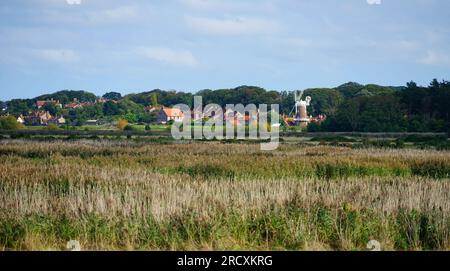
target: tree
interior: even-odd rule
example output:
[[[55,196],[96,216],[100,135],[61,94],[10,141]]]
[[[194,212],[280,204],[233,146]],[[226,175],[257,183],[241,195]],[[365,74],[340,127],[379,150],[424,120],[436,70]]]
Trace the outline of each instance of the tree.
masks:
[[[125,119],[119,119],[117,123],[117,128],[120,130],[125,130],[125,129],[128,125],[129,124],[127,120]]]
[[[435,78],[435,80],[434,78],[430,84],[430,88],[434,88],[437,89],[441,86],[440,85],[439,81]]]
[[[121,112],[120,111],[119,107],[116,103],[109,101],[105,103],[104,102],[103,109],[103,114],[106,116],[113,116],[120,115]]]
[[[93,104],[95,105],[86,106],[81,109],[82,114],[85,118],[90,119],[98,119],[103,117],[103,105],[101,104]]]
[[[358,131],[369,132],[406,132],[407,124],[405,117],[406,112],[400,102],[399,98],[392,95],[379,95],[377,96],[371,97],[364,100],[362,106],[359,117],[360,117],[360,126]]]
[[[411,81],[406,84],[407,88],[412,89],[417,88],[417,84],[413,81]]]
[[[357,93],[364,88],[364,86],[358,83],[354,82],[350,82],[346,83],[337,87],[336,90],[337,90],[347,98],[352,97]]]
[[[145,113],[144,108],[144,106],[136,103],[134,102],[130,99],[124,98],[118,104],[119,110],[121,115],[124,115],[128,113],[133,113],[137,115]]]
[[[25,128],[23,124],[17,122],[17,119],[13,116],[2,116],[4,117],[0,117],[0,130],[17,130]]]
[[[18,116],[22,114],[23,115],[27,115],[31,110],[32,112],[34,102],[32,100],[26,99],[14,99],[8,102],[7,103],[7,107],[8,107],[6,112],[13,115]]]
[[[308,132],[320,132],[321,130],[321,126],[320,124],[316,122],[311,122],[313,123],[308,124],[307,129]]]
[[[124,119],[125,119],[130,123],[136,123],[138,120],[138,116],[135,114],[130,112],[126,114],[125,113]]]
[[[303,99],[307,96],[311,96],[312,100],[311,101],[311,105],[309,108],[311,114],[314,115],[324,114],[328,116],[332,116],[335,115],[338,109],[339,105],[343,102],[344,98],[342,94],[338,91],[334,89],[307,89],[303,95]],[[293,104],[293,100],[291,103]]]
[[[0,111],[4,111],[2,110],[7,108],[7,104],[3,101],[0,101]]]
[[[102,96],[104,99],[113,100],[117,101],[121,99],[122,97],[121,93],[115,92],[110,92],[106,93]]]
[[[56,105],[52,103],[46,103],[43,107],[42,109],[45,111],[47,111],[52,115],[57,115],[58,111],[59,111]]]
[[[156,93],[152,93],[151,96],[151,105],[155,107],[159,106],[158,105],[158,100],[157,95]]]
[[[76,99],[81,102],[93,102],[98,98],[95,94],[81,90],[77,91],[71,90],[61,90],[63,91],[59,91],[52,94],[48,94],[39,96],[34,99],[33,98],[34,102],[37,100],[50,100],[52,99],[57,100],[64,104],[71,102],[75,99]]]

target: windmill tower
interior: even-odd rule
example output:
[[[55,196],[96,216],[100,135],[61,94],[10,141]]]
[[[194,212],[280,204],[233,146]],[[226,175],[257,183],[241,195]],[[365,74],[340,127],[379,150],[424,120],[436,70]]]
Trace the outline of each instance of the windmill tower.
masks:
[[[295,110],[294,121],[297,123],[309,123],[310,119],[307,113],[307,107],[310,106],[311,98],[312,97],[308,96],[303,100],[301,99],[303,94],[303,90],[299,90],[294,92],[295,102],[294,108]]]

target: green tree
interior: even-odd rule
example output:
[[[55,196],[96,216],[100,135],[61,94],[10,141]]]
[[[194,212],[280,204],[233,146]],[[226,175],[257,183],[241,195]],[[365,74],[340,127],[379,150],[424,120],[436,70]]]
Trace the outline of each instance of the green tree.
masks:
[[[23,129],[24,127],[24,125],[20,123],[18,123],[16,118],[13,116],[3,116],[1,117],[0,118],[0,130],[16,130]]]
[[[106,116],[113,116],[120,115],[121,113],[121,112],[118,105],[116,103],[109,101],[105,103],[104,102],[103,109],[103,114]]]
[[[48,111],[52,116],[53,114],[53,116],[58,114],[59,110],[55,104],[51,103],[46,103],[43,107],[42,109],[45,111]]]
[[[308,109],[312,115],[324,114],[328,116],[334,116],[336,113],[340,104],[343,102],[344,98],[342,94],[338,91],[334,89],[327,89],[309,89],[305,91],[303,95],[303,99],[307,96],[311,96],[312,100],[311,101],[311,105]]]
[[[6,112],[13,115],[18,116],[22,114],[22,115],[26,115],[31,111],[33,110],[34,103],[32,100],[26,99],[14,99],[6,103],[8,107]]]
[[[128,112],[130,113],[125,114],[124,119],[125,119],[130,123],[136,123],[138,120],[138,116],[134,113]]]
[[[34,101],[39,100],[50,100],[52,99],[60,101],[62,104],[66,104],[73,101],[75,99],[76,99],[81,102],[93,102],[98,98],[95,94],[81,90],[76,91],[74,90],[61,90],[63,91],[59,91],[52,94],[48,94],[39,96],[33,99]]]
[[[121,93],[115,92],[109,92],[105,93],[102,97],[105,99],[113,100],[117,101],[121,99],[122,97]]]
[[[151,105],[155,107],[159,106],[158,105],[158,98],[156,93],[152,93],[151,96]]]

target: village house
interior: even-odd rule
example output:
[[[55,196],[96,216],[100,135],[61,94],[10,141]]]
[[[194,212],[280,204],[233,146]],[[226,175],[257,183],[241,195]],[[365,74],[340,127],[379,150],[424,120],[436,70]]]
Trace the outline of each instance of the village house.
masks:
[[[144,106],[144,111],[147,113],[151,113],[156,111],[157,109],[156,107],[152,106],[146,106],[145,108]]]
[[[232,120],[237,119],[239,119],[243,117],[243,114],[237,111],[233,110],[229,108],[224,111],[224,121]]]
[[[57,107],[62,108],[62,104],[57,100],[52,99],[50,100],[40,100],[36,101],[36,105],[37,109],[41,109],[43,107],[48,104],[52,104],[56,106]]]
[[[327,116],[323,114],[320,114],[316,117],[314,117],[310,116],[310,120],[311,122],[320,123],[324,122],[327,118]]]
[[[21,124],[24,124],[25,123],[25,119],[23,115],[21,115],[17,118],[17,122]]]
[[[48,120],[47,124],[62,125],[64,125],[66,122],[65,118],[62,116],[58,117],[54,117],[49,120]]]
[[[73,102],[67,104],[66,103],[65,108],[72,109],[81,108],[82,106],[81,104]]]
[[[82,108],[88,106],[93,105],[93,103],[89,102],[79,102],[77,98],[74,98],[72,102],[65,105],[64,107],[69,109],[73,109]]]
[[[157,122],[163,124],[165,124],[169,122],[170,121],[180,122],[183,121],[184,117],[183,112],[178,108],[174,108],[162,107],[158,115]]]
[[[30,115],[25,117],[24,119],[24,123],[27,125],[37,126],[38,125],[47,125],[50,119],[51,120],[53,118],[51,115],[48,111],[35,111]]]

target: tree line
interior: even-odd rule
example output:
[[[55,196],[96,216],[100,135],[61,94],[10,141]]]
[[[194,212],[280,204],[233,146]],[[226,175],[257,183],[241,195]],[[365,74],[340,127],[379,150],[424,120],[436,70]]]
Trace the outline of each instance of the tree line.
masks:
[[[316,131],[333,132],[338,131],[353,132],[450,132],[450,121],[449,117],[450,103],[450,82],[434,80],[427,86],[420,86],[413,82],[408,82],[406,86],[398,87],[381,86],[372,84],[366,85],[350,82],[334,88],[322,88],[308,89],[304,91],[304,96],[312,96],[312,101],[307,113],[315,116],[322,114],[328,116],[323,123],[313,123],[308,126],[308,130],[312,132]],[[150,123],[156,120],[156,112],[148,113],[143,109],[148,106],[166,106],[170,107],[180,103],[192,106],[194,95],[203,97],[203,105],[214,103],[224,107],[228,104],[280,104],[280,114],[291,114],[294,104],[294,92],[270,90],[253,86],[240,86],[236,88],[211,90],[205,89],[194,93],[175,91],[166,91],[158,89],[123,96],[117,92],[109,92],[101,96],[108,101],[101,103],[94,103],[99,97],[92,93],[84,91],[71,91],[67,90],[41,96],[31,99],[16,99],[0,103],[2,115],[26,115],[31,111],[36,110],[36,101],[53,99],[65,104],[71,102],[74,98],[81,102],[89,102],[93,104],[74,109],[61,108],[50,103],[45,105],[42,109],[48,111],[53,115],[62,115],[74,125],[79,124],[88,119],[94,119],[115,120],[121,118],[125,119],[132,123]]]

